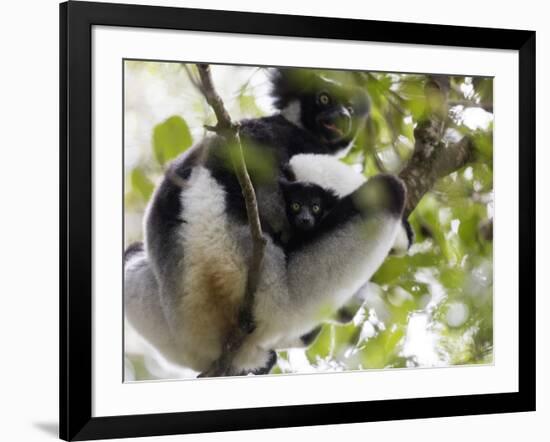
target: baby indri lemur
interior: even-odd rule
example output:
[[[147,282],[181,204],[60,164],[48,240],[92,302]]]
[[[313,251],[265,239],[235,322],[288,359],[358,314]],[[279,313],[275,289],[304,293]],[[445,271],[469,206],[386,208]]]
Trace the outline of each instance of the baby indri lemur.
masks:
[[[336,194],[331,190],[310,182],[305,182],[289,181],[283,178],[279,181],[285,203],[285,210],[289,226],[286,237],[277,239],[287,254],[289,254],[303,246],[320,234],[319,231],[322,227],[322,222],[339,200]]]

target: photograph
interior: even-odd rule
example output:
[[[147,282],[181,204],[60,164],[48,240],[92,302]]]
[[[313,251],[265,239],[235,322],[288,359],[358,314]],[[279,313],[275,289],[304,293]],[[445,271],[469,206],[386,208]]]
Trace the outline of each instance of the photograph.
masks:
[[[304,10],[251,11],[151,5],[71,1],[59,5],[59,216],[59,437],[65,440],[89,440],[235,431],[266,430],[368,423],[386,438],[389,421],[419,420],[452,417],[464,427],[465,416],[490,415],[485,435],[493,434],[498,414],[533,412],[537,407],[537,327],[536,252],[536,159],[537,35],[526,23],[500,23],[493,9],[477,20],[460,8],[453,23],[438,15],[431,20],[394,9],[385,17],[362,13],[358,7],[344,16]],[[463,437],[463,431],[445,428],[432,433]],[[24,179],[35,192],[37,181]],[[413,434],[429,434],[419,427]]]
[[[120,255],[124,319],[123,343],[124,383],[226,376],[275,376],[373,370],[451,369],[457,366],[494,364],[493,325],[493,230],[495,197],[493,189],[493,77],[447,73],[338,70],[322,67],[234,65],[185,60],[122,59],[123,179],[124,242]]]

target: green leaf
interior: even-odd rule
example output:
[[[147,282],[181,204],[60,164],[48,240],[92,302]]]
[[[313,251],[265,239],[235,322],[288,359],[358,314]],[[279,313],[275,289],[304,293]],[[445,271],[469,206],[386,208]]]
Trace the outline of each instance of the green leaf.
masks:
[[[492,127],[489,132],[485,132],[479,131],[475,132],[472,137],[474,142],[474,148],[476,152],[478,161],[483,163],[492,164],[493,158],[493,138]]]
[[[396,348],[399,343],[404,336],[405,332],[404,327],[398,327],[394,330],[388,330],[383,333],[384,341],[384,349],[386,354],[390,354],[396,352]]]
[[[132,170],[130,178],[131,178],[131,184],[134,189],[137,190],[144,200],[148,201],[154,189],[154,185],[152,182],[138,167]]]
[[[479,217],[478,217],[473,214],[468,217],[464,217],[460,224],[458,231],[459,236],[461,240],[467,247],[472,248],[476,247],[478,243],[478,228],[480,221]]]
[[[155,126],[153,134],[153,148],[156,159],[160,165],[163,165],[183,152],[192,145],[192,137],[188,126],[184,119],[178,116],[172,116],[163,122]]]
[[[439,266],[442,260],[440,255],[437,251],[433,251],[428,253],[418,253],[408,257],[409,266],[413,268]]]
[[[361,353],[361,361],[363,365],[366,369],[380,369],[385,367],[386,361],[385,344],[381,336],[383,332],[368,340],[364,348]]]
[[[374,275],[371,280],[371,281],[380,285],[386,284],[390,284],[395,281],[403,274],[408,271],[408,265],[406,259],[398,257],[389,256],[378,270]]]
[[[466,276],[463,270],[459,268],[453,268],[450,267],[442,269],[440,279],[441,283],[447,288],[454,289],[461,289],[464,285],[464,281]]]
[[[330,353],[331,341],[331,329],[333,326],[326,324],[322,329],[319,335],[312,345],[307,349],[306,354],[308,359],[311,364],[315,364],[318,357],[323,358],[328,357]]]

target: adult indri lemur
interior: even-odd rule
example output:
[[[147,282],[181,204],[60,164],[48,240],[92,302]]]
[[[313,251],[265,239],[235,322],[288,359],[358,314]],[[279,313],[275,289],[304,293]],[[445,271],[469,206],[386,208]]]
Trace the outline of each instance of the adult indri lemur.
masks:
[[[241,121],[240,133],[249,171],[256,190],[261,220],[268,240],[253,312],[256,327],[234,358],[233,374],[269,369],[273,362],[273,350],[299,344],[330,314],[344,305],[371,276],[383,261],[396,240],[405,200],[405,187],[399,179],[384,174],[366,182],[362,176],[332,156],[345,149],[352,142],[370,110],[367,94],[353,83],[353,75],[298,69],[276,69],[272,75],[274,102],[280,111],[277,115]],[[201,371],[206,371],[220,355],[224,339],[236,320],[246,281],[248,260],[251,252],[251,238],[242,194],[230,161],[231,149],[220,136],[212,135],[204,139],[174,161],[152,197],[145,216],[145,247],[133,246],[126,251],[125,278],[125,312],[130,323],[170,361]],[[297,181],[309,181],[329,190],[339,198],[331,211],[330,222],[310,238],[287,254],[272,238],[285,234],[289,228],[278,180],[290,172]]]

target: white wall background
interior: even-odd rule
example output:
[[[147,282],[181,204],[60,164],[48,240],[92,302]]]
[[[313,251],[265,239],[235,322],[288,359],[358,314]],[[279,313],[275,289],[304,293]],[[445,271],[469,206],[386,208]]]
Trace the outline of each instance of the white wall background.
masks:
[[[58,44],[58,0],[28,0],[24,2],[3,2],[1,34],[2,64],[0,68],[0,193],[3,207],[0,218],[0,359],[0,439],[8,441],[32,441],[53,440],[57,437],[58,377]],[[533,29],[537,31],[537,131],[538,157],[537,173],[538,275],[544,275],[550,263],[542,248],[549,243],[548,225],[550,214],[546,190],[550,188],[550,175],[546,170],[550,162],[548,143],[543,141],[543,131],[550,116],[547,106],[550,98],[550,31],[545,3],[538,0],[526,0],[509,4],[463,0],[452,4],[427,0],[401,0],[368,2],[352,0],[327,1],[323,0],[260,2],[256,0],[197,0],[136,2],[132,3],[150,3],[205,8],[328,16],[480,26]],[[538,376],[538,409],[537,413],[452,418],[244,432],[152,438],[146,440],[226,441],[327,440],[350,439],[390,441],[402,439],[447,442],[468,440],[507,440],[547,434],[550,415],[549,383],[547,373],[550,361],[549,338],[550,284],[540,278],[537,282]]]

